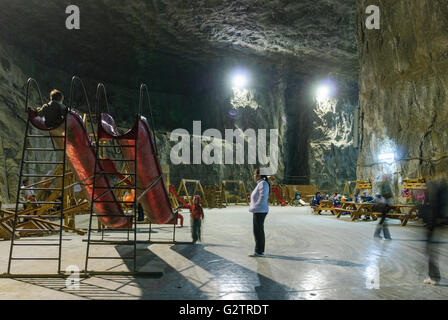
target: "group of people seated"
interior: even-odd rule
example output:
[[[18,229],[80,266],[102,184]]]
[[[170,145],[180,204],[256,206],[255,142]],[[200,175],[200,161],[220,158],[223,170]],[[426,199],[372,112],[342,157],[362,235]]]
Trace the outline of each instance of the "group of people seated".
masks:
[[[378,194],[374,197],[368,194],[365,190],[360,197],[358,193],[354,199],[342,195],[336,192],[331,195],[327,194],[324,198],[321,194],[321,192],[317,192],[313,198],[311,202],[311,206],[319,206],[321,201],[324,200],[328,200],[333,201],[333,206],[336,207],[340,207],[342,206],[342,202],[348,202],[352,201],[362,203],[375,203],[381,196],[382,195]]]

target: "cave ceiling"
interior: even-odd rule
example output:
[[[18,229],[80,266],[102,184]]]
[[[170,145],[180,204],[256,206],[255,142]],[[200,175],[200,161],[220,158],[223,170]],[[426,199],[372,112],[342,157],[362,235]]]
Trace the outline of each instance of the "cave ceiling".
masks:
[[[198,69],[227,60],[250,60],[260,64],[273,65],[295,73],[332,72],[347,75],[355,80],[358,73],[358,60],[355,36],[355,0],[153,0],[149,1],[137,0],[116,1],[108,0],[78,0],[74,1],[52,0],[0,0],[0,34],[8,44],[21,48],[23,52],[30,54],[43,64],[78,73],[91,75],[100,78],[124,80],[130,75],[137,78],[152,74],[199,73]],[[66,30],[65,25],[66,15],[65,8],[73,3],[80,8],[81,30]]]

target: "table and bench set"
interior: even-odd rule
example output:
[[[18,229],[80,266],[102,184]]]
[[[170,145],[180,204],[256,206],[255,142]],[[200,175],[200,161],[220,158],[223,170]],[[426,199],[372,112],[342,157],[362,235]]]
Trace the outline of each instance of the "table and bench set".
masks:
[[[369,217],[375,221],[383,213],[374,211],[375,203],[362,203],[347,201],[341,201],[341,207],[334,207],[333,200],[321,200],[319,206],[312,206],[315,215],[318,215],[322,211],[328,211],[338,218],[345,213],[351,215],[351,221],[359,220],[362,216]],[[418,211],[416,205],[406,204],[389,204],[390,211],[386,214],[388,218],[397,219],[401,220],[401,226],[405,226],[411,220],[418,220]]]

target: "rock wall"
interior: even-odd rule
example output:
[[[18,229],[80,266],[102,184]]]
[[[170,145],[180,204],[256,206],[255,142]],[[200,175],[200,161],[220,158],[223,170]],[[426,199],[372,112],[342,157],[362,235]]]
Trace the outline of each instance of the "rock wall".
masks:
[[[357,0],[358,19],[357,32],[360,66],[360,78],[359,82],[361,121],[361,143],[357,166],[357,175],[359,179],[370,179],[377,182],[383,173],[392,173],[394,178],[395,193],[398,197],[402,177],[414,178],[422,176],[428,179],[439,173],[447,176],[448,162],[448,134],[447,130],[448,110],[448,32],[448,2],[443,0],[397,1]],[[377,5],[381,11],[380,30],[367,30],[365,26],[366,10],[367,5]],[[396,160],[388,164],[378,159],[379,155],[393,153]]]
[[[353,130],[354,112],[357,107],[358,98],[356,82],[333,75],[317,75],[310,77],[303,76],[301,80],[295,82],[296,84],[288,88],[287,101],[287,109],[288,127],[287,134],[288,148],[286,180],[290,184],[316,184],[322,190],[329,192],[342,192],[346,181],[354,180],[356,176],[356,168],[357,150],[353,146]],[[316,91],[322,80],[329,78],[334,85],[334,91],[330,98],[323,101],[316,101]]]
[[[332,193],[334,192],[343,193],[345,182],[354,180],[356,176],[356,162],[358,154],[358,150],[353,146],[353,135],[354,113],[358,103],[357,98],[356,83],[342,79],[334,80],[337,84],[336,93],[333,97],[320,101],[316,101],[313,113],[313,119],[312,124],[313,128],[310,139],[310,146],[309,159],[311,184],[318,185],[321,190],[327,193]]]
[[[220,83],[214,80],[214,86],[208,87],[208,79],[198,81],[204,90],[189,94],[173,92],[170,87],[165,90],[150,91],[151,101],[160,150],[161,162],[170,164],[169,156],[171,148],[175,143],[169,140],[169,132],[177,128],[183,128],[192,133],[192,125],[195,120],[202,120],[202,131],[213,128],[221,131],[224,136],[225,129],[279,129],[279,168],[276,176],[281,182],[284,174],[284,155],[286,146],[283,140],[286,128],[284,121],[285,109],[285,85],[282,79],[270,72],[269,82],[263,76],[257,77],[256,72],[263,73],[262,69],[258,69],[254,66],[254,76],[260,81],[247,91],[237,92],[230,87],[228,83]],[[16,200],[18,175],[26,120],[24,109],[26,78],[30,76],[37,78],[45,101],[51,89],[58,88],[64,92],[68,101],[71,74],[67,71],[52,68],[42,64],[15,48],[0,42],[0,155],[0,201],[7,202]],[[171,181],[177,185],[180,178],[200,179],[205,184],[219,183],[222,179],[241,179],[251,183],[254,165],[170,165]],[[138,102],[138,87],[130,88],[118,84],[106,83],[110,112],[116,117],[119,127],[128,128],[132,125]],[[95,107],[95,94],[96,84],[101,81],[93,75],[81,76],[85,82],[92,112]],[[73,104],[79,112],[87,112],[87,106],[81,89],[77,88]],[[55,154],[31,155],[31,159],[55,161]],[[230,67],[224,63],[217,71],[216,78],[229,78],[225,71]],[[52,168],[29,166],[28,171],[46,173]],[[34,90],[29,104],[35,107],[41,104]],[[34,146],[49,146],[48,142],[41,142]],[[146,105],[143,112],[147,114]]]

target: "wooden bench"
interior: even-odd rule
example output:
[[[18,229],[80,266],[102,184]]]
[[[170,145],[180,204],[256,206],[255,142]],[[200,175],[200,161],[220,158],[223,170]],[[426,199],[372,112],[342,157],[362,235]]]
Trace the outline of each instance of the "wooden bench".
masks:
[[[386,215],[387,218],[395,219],[399,219],[401,222],[401,226],[406,226],[409,221],[418,217],[418,211],[415,205],[404,205],[397,204],[393,205],[389,205],[393,211],[394,212],[388,212]],[[378,218],[383,214],[379,212],[375,212],[371,214],[374,215]],[[402,207],[403,208],[410,208],[409,212],[401,212]]]
[[[319,206],[311,206],[314,212],[314,215],[318,215],[319,213],[319,211],[329,211],[333,214],[334,214],[333,211],[334,207],[333,206],[333,201],[329,200],[321,200]]]
[[[338,219],[342,214],[342,213],[346,212],[351,214],[352,215],[352,219],[353,221],[353,217],[357,211],[357,210],[343,208],[339,208],[335,207],[337,208],[333,208],[333,213]]]

